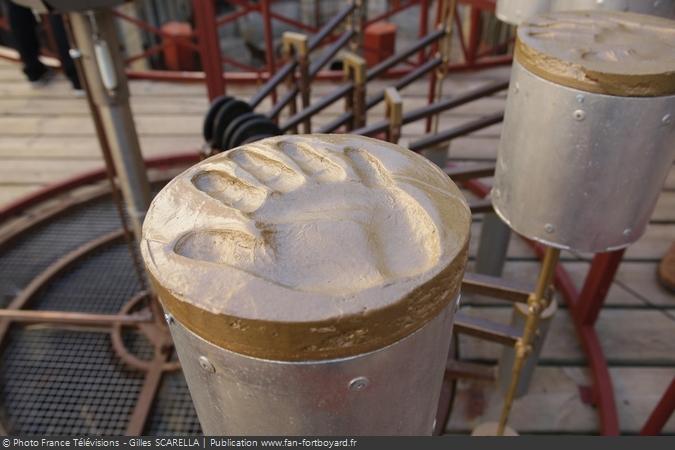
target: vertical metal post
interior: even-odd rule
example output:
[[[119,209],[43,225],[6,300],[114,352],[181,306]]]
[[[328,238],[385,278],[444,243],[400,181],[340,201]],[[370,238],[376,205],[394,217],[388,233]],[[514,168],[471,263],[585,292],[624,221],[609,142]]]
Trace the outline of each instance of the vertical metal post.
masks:
[[[275,60],[273,38],[272,20],[270,12],[270,0],[261,0],[260,9],[262,15],[263,21],[264,35],[267,69],[270,77],[273,76],[276,70],[275,64]],[[277,93],[276,88],[271,91],[272,102],[276,104],[277,98]]]
[[[192,4],[195,19],[201,63],[205,74],[209,101],[225,93],[225,83],[222,68],[222,62],[214,6],[212,0],[193,0]]]
[[[347,124],[348,130],[365,126],[366,122],[366,110],[365,106],[366,84],[366,64],[365,59],[351,52],[346,52],[343,59],[344,74],[346,79],[352,82],[353,87],[351,96],[346,96],[346,108],[348,112],[352,112],[353,117]]]
[[[126,76],[121,63],[123,59],[119,53],[119,45],[111,11],[103,9],[85,13],[71,13],[70,19],[77,46],[81,54],[82,67],[91,91],[92,100],[98,111],[108,143],[135,237],[140,242],[142,222],[150,202],[150,188],[129,103],[129,94]]]
[[[385,89],[384,97],[385,101],[386,118],[389,120],[389,126],[386,132],[386,141],[396,144],[400,138],[402,122],[402,99],[397,89],[393,87],[389,87]]]
[[[538,329],[541,314],[547,308],[551,295],[550,288],[560,253],[558,249],[547,246],[535,290],[528,300],[528,313],[523,334],[515,344],[515,358],[512,370],[511,381],[504,402],[497,430],[497,436],[503,435],[520,380],[521,373],[526,359],[532,350],[532,344]]]
[[[350,50],[355,53],[360,54],[363,48],[364,38],[364,34],[367,18],[367,11],[368,7],[367,0],[352,0],[355,5],[354,11],[350,17],[349,26],[355,33],[350,42]]]
[[[467,66],[472,67],[476,61],[481,35],[481,10],[474,6],[470,6],[470,30],[467,54]]]
[[[436,99],[436,80],[438,77],[438,72],[434,69],[429,77],[429,92],[427,100],[427,103],[432,104]],[[438,0],[436,11],[436,20],[434,25],[437,29],[443,21],[443,13],[446,0]],[[426,124],[426,132],[431,134],[432,117],[428,116]],[[435,42],[431,47],[431,54],[435,56],[438,52],[438,43]]]
[[[445,32],[444,36],[440,42],[440,54],[442,63],[437,69],[435,94],[435,98],[438,99],[442,97],[443,83],[447,74],[450,58],[452,38],[453,28],[453,21],[457,0],[443,0],[443,9],[441,23]],[[437,114],[432,117],[432,129],[433,133],[438,133],[439,115]]]
[[[419,19],[419,31],[418,35],[420,39],[427,35],[428,31],[429,0],[422,0],[418,3],[420,4]],[[424,49],[420,49],[418,56],[418,64],[424,64],[426,57],[426,49],[422,48]]]
[[[83,13],[70,13],[70,22],[75,44],[81,57],[81,66],[86,82],[91,100],[97,112],[101,127],[107,143],[126,205],[127,211],[137,246],[142,236],[142,225],[151,200],[150,187],[130,106],[128,85],[112,13],[108,8]],[[163,315],[157,300],[152,300],[150,305],[155,323],[164,327]]]
[[[494,276],[501,276],[506,258],[511,232],[510,228],[494,213],[486,213],[483,219],[475,269],[479,273]]]
[[[308,53],[309,55],[308,38],[305,34],[290,32],[284,32],[283,37],[283,49],[285,57],[289,59],[293,57],[297,58],[299,77],[296,79],[294,72],[289,73],[288,82],[289,90],[295,86],[299,89],[303,109],[309,107],[310,101],[310,94],[309,62]],[[311,133],[311,118],[309,115],[303,122],[304,133]],[[297,111],[296,101],[295,96],[291,101],[291,116],[295,115]],[[292,128],[297,132],[297,126]]]

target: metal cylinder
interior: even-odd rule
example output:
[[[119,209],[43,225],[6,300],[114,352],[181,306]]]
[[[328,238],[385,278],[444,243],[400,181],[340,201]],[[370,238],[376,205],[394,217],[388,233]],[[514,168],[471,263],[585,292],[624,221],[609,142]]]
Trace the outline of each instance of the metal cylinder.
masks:
[[[218,435],[298,435],[431,434],[449,347],[452,323],[467,255],[471,213],[459,190],[440,169],[419,155],[392,144],[359,136],[339,135],[306,135],[273,137],[205,159],[171,181],[154,199],[145,222],[141,252],[168,318],[174,341],[204,433]]]
[[[209,435],[431,435],[441,387],[442,377],[446,362],[442,355],[448,351],[453,317],[458,298],[421,329],[391,345],[365,354],[332,360],[294,362],[259,359],[232,352],[211,344],[175,321],[170,328],[203,431]]]
[[[675,155],[675,61],[668,44],[675,22],[650,16],[595,11],[591,12],[558,12],[536,18],[519,28],[492,195],[494,209],[513,230],[529,238],[557,248],[593,252],[604,252],[626,247],[643,234]]]
[[[504,22],[514,25],[520,25],[522,22],[535,15],[547,12],[550,10],[550,5],[552,0],[497,0],[495,12],[498,19]]]
[[[550,0],[551,4],[550,10],[555,11],[586,10],[601,10],[631,12],[651,15],[669,18],[675,17],[675,0]]]
[[[669,18],[675,17],[675,0],[547,0],[498,0],[496,4],[496,16],[502,21],[514,25],[519,25],[531,17],[551,11],[596,10],[631,12]]]

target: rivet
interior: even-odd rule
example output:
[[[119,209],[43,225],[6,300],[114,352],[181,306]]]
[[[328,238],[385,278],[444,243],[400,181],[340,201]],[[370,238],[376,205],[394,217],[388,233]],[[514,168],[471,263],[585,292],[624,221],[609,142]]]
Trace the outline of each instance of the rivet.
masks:
[[[579,109],[574,111],[573,115],[575,119],[575,120],[580,121],[584,120],[586,114],[584,110]]]
[[[555,229],[554,225],[549,223],[550,224],[545,224],[544,228],[547,233],[552,233],[556,230]]]
[[[662,123],[665,124],[670,124],[672,121],[672,115],[670,114],[665,114],[662,118]]]
[[[369,384],[369,380],[365,377],[358,377],[353,379],[352,379],[349,384],[349,389],[353,391],[361,391],[365,389],[368,385]]]
[[[79,49],[71,48],[68,51],[68,53],[71,59],[75,60],[81,58],[82,55],[80,50]]]
[[[630,235],[632,230],[630,228],[626,228],[623,232],[624,237],[625,236],[629,236]]]
[[[170,325],[174,324],[174,319],[172,315],[168,313],[165,313],[164,316],[166,323]]]
[[[584,101],[584,96],[581,94],[577,94],[576,97],[577,102],[579,103],[583,103]]]
[[[209,359],[204,356],[200,356],[199,359],[199,364],[202,369],[210,373],[214,373],[215,372],[215,368],[211,362],[210,363]]]

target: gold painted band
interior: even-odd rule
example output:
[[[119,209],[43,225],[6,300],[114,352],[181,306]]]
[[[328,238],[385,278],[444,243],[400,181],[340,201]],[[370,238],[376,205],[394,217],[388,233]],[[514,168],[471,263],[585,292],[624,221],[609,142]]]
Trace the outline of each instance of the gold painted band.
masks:
[[[675,95],[675,72],[667,72],[656,74],[646,74],[638,75],[605,73],[581,68],[571,63],[540,52],[527,45],[517,38],[515,46],[514,59],[526,69],[532,73],[551,82],[586,92],[625,97],[654,97]],[[578,77],[579,72],[583,74],[582,78]]]
[[[415,332],[439,314],[458,295],[466,263],[468,251],[468,237],[462,250],[450,264],[433,278],[419,286],[404,299],[390,306],[364,314],[353,315],[314,322],[273,322],[245,319],[208,312],[176,297],[151,277],[165,311],[173,315],[174,319],[191,331],[212,344],[237,353],[257,358],[284,361],[314,361],[349,357],[377,350],[392,344]]]

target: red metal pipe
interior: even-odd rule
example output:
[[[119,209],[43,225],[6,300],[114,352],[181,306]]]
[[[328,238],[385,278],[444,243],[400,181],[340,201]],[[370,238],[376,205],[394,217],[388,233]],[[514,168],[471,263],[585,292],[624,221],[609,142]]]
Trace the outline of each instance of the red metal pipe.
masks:
[[[193,0],[193,11],[197,32],[201,61],[205,76],[209,101],[225,93],[225,80],[222,74],[222,63],[217,28],[215,18],[215,10],[212,0]]]
[[[467,64],[474,64],[480,43],[481,31],[481,10],[471,5],[470,12],[470,25],[469,44],[467,52]]]
[[[656,435],[661,432],[665,424],[675,410],[675,377],[674,377],[645,424],[640,432],[641,435]]]
[[[595,255],[589,271],[578,299],[577,310],[578,320],[584,325],[594,325],[613,281],[626,249],[622,249],[617,251],[606,253],[600,253]]]

